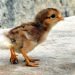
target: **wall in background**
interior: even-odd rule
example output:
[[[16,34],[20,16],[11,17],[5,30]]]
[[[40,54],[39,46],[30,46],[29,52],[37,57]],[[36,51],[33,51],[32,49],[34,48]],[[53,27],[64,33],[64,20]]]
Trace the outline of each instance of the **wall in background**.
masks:
[[[20,25],[20,24],[25,22],[30,21],[33,19],[36,14],[37,13],[41,10],[48,7],[52,7],[57,8],[61,11],[63,15],[67,17],[70,16],[75,15],[75,0],[0,0],[0,26],[3,28],[10,27],[14,27],[16,25]]]

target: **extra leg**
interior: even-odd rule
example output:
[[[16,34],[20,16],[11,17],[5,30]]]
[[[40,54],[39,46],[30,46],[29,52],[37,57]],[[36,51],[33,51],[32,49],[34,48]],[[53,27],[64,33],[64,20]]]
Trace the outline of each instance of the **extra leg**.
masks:
[[[17,64],[18,62],[17,56],[15,52],[13,46],[10,50],[11,54],[10,62],[13,64]]]
[[[29,57],[27,55],[24,49],[22,47],[21,52],[24,57],[26,61],[26,65],[32,67],[37,67],[38,65],[38,64],[31,62]]]

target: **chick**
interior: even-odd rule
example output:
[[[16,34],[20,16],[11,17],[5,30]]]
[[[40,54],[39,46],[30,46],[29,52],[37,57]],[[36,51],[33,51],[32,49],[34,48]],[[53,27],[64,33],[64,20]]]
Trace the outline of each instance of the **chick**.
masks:
[[[10,59],[11,63],[15,64],[18,63],[18,60],[16,55],[15,52],[16,51],[20,53],[22,53],[22,54],[25,59],[27,67],[28,66],[35,67],[39,65],[34,62],[38,60],[39,59],[33,59],[27,56],[27,53],[33,50],[34,48],[45,40],[49,32],[54,25],[58,22],[62,20],[63,20],[63,18],[59,10],[58,10],[54,8],[47,8],[45,9],[44,9],[37,14],[33,22],[31,22],[25,23],[10,30],[6,36],[10,39],[11,43],[10,47],[11,57]]]

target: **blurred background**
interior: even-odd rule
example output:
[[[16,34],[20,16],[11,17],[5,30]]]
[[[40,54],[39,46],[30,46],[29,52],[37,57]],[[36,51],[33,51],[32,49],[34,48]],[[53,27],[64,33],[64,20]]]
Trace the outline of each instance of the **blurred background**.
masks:
[[[3,28],[10,28],[21,24],[22,23],[33,20],[33,19],[37,13],[41,10],[45,8],[49,8],[47,7],[51,8],[51,7],[59,9],[62,13],[64,17],[65,15],[65,17],[74,16],[75,14],[75,0],[0,0],[0,27]]]

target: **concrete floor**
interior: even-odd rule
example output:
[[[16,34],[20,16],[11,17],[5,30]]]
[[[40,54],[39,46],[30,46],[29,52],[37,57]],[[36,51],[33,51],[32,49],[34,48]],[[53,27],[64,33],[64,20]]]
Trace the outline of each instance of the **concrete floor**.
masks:
[[[73,21],[72,23],[68,21],[70,21],[70,19],[65,19],[68,20],[60,23],[56,26],[54,28],[49,35],[46,41],[42,44],[37,47],[30,53],[29,52],[29,56],[33,56],[31,57],[40,59],[39,63],[38,61],[39,65],[38,67],[28,67],[24,65],[26,64],[22,61],[24,60],[21,54],[17,54],[20,56],[18,56],[19,60],[19,64],[16,65],[10,64],[9,60],[10,56],[10,54],[9,50],[1,50],[0,48],[0,75],[75,75],[75,24]]]

